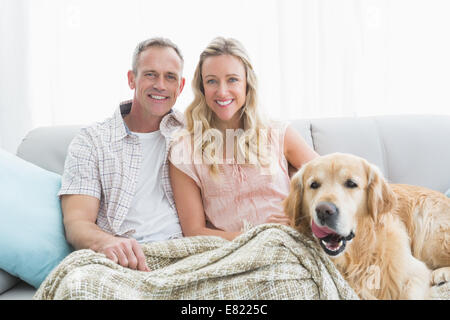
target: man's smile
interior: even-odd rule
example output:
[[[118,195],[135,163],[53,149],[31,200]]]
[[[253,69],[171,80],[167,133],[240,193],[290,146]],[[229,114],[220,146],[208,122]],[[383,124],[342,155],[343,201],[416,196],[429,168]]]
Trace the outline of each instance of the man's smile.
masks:
[[[151,94],[147,95],[152,99],[156,100],[161,101],[169,99],[169,97],[165,96]]]

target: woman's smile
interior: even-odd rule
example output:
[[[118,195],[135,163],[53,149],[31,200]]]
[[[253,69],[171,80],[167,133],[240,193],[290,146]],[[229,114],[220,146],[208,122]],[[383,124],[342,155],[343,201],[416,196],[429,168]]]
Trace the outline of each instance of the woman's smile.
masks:
[[[234,100],[235,99],[230,99],[226,100],[216,100],[216,103],[220,105],[218,106],[225,107],[226,107],[230,105]]]

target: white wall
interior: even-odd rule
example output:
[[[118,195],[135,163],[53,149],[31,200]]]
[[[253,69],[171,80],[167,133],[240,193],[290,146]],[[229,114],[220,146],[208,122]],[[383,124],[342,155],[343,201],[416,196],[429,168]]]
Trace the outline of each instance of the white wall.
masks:
[[[179,45],[185,56],[185,73],[187,84],[176,106],[182,112],[193,98],[190,86],[192,75],[200,53],[212,38],[219,35],[236,37],[245,45],[251,57],[259,79],[262,106],[272,118],[287,118],[419,113],[450,114],[450,43],[448,39],[450,31],[450,0],[190,0],[151,1],[147,0],[0,0],[0,147],[13,152],[26,132],[34,127],[48,125],[85,124],[101,120],[111,115],[119,102],[130,97],[131,93],[127,85],[126,75],[131,63],[131,54],[138,41],[158,35],[170,38]]]
[[[28,48],[27,36],[28,22],[27,11],[25,5],[25,1],[19,0],[14,0],[14,6],[9,6],[11,1],[7,1],[1,0],[0,5],[0,147],[14,153],[16,148],[25,134],[32,126],[32,122],[30,112],[28,108],[29,104],[29,98],[28,94],[30,85],[27,72],[30,66],[27,52]],[[14,31],[9,27],[15,25]]]

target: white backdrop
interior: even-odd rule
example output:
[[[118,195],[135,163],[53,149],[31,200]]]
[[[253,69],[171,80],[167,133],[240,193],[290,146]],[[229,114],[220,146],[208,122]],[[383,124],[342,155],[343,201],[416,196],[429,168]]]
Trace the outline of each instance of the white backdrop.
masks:
[[[0,147],[13,153],[27,131],[38,126],[74,124],[86,124],[102,120],[112,114],[120,101],[131,97],[131,92],[127,85],[126,73],[130,67],[132,51],[139,41],[155,36],[168,37],[178,44],[184,54],[187,85],[175,107],[183,111],[192,99],[190,84],[200,51],[217,35],[238,38],[246,47],[253,61],[259,80],[262,106],[271,117],[282,119],[317,117],[420,113],[450,114],[450,18],[450,0],[170,0],[160,1],[136,0],[0,0]]]

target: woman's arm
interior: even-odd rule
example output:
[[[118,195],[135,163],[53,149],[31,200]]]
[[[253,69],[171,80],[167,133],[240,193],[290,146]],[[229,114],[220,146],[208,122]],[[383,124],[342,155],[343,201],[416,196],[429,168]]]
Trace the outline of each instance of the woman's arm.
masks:
[[[241,234],[241,232],[226,232],[221,230],[208,228],[206,226],[206,219],[204,211],[201,193],[200,189],[193,179],[177,168],[169,161],[169,171],[171,183],[180,223],[184,236],[210,235],[219,236],[228,240],[231,240]]]
[[[289,125],[286,130],[284,141],[284,153],[286,158],[290,165],[297,169],[297,170],[303,165],[309,161],[319,156],[305,141],[297,131]]]

